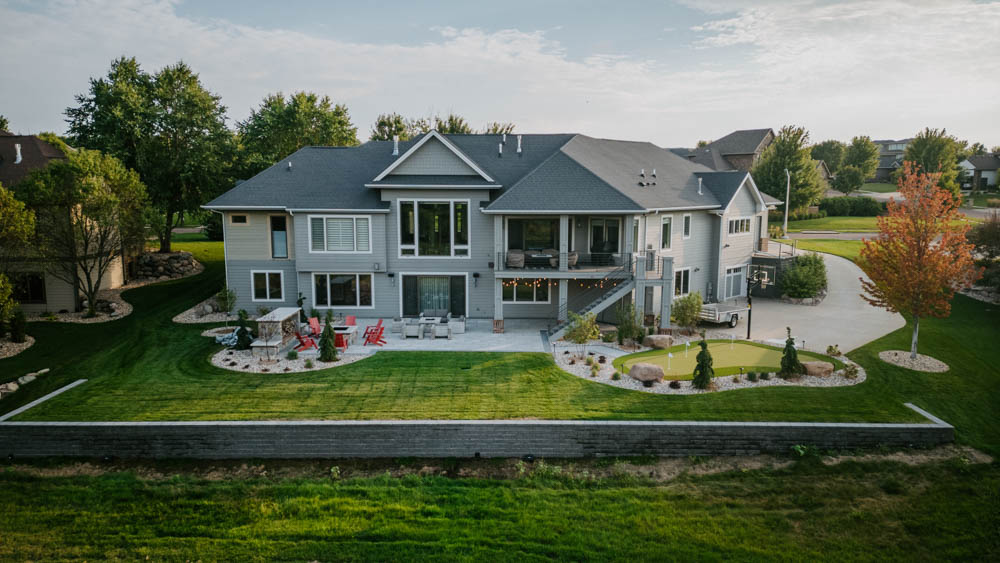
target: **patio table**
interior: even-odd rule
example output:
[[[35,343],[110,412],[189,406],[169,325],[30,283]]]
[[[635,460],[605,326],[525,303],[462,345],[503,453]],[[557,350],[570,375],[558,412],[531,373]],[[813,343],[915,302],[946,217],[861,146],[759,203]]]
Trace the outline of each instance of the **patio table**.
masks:
[[[336,324],[333,328],[334,332],[337,333],[345,334],[350,344],[356,344],[357,336],[357,332],[358,326],[354,325],[348,325],[336,326]]]
[[[432,328],[434,324],[439,324],[441,321],[441,317],[419,317],[419,324],[421,327],[419,338],[423,340],[424,335],[428,328]]]

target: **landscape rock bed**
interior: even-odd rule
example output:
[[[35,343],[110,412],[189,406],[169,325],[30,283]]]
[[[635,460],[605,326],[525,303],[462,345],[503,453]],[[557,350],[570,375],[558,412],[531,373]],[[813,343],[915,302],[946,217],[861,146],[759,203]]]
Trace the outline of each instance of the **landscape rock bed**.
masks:
[[[38,378],[48,373],[51,369],[45,368],[36,372],[32,372],[24,375],[15,380],[0,385],[0,399],[15,392],[25,385],[30,384]]]
[[[781,301],[791,304],[814,306],[818,305],[823,301],[827,294],[827,290],[823,289],[813,297],[809,298],[794,298],[784,295],[781,297]]]
[[[144,253],[137,260],[138,277],[142,281],[151,280],[156,281],[165,281],[171,279],[177,279],[196,274],[203,270],[203,266],[195,260],[190,252],[181,251],[172,253]]]
[[[238,315],[234,313],[230,313],[220,312],[215,297],[212,296],[173,317],[172,321],[181,324],[189,324],[212,323],[238,320]]]
[[[864,368],[845,357],[839,358],[846,365],[856,365],[858,372],[854,379],[844,376],[844,368],[827,377],[802,376],[796,379],[784,380],[775,373],[771,373],[768,380],[749,381],[744,374],[737,383],[733,381],[733,376],[719,376],[712,378],[715,389],[703,390],[694,388],[690,380],[664,380],[649,387],[621,372],[619,380],[611,379],[616,370],[613,366],[610,357],[605,364],[596,363],[600,354],[594,353],[594,363],[600,367],[597,376],[592,378],[591,372],[592,368],[576,356],[574,350],[562,347],[554,350],[553,356],[558,367],[571,374],[584,379],[631,390],[662,394],[689,395],[758,387],[779,386],[833,387],[857,385],[865,381],[866,375]],[[679,388],[675,389],[670,387],[672,381],[679,383]],[[571,358],[575,363],[570,364]]]
[[[949,371],[949,366],[943,362],[932,357],[921,354],[917,354],[916,360],[910,359],[910,351],[894,350],[879,352],[879,358],[884,361],[893,365],[916,371],[932,373],[941,373]]]
[[[301,356],[294,360],[289,360],[283,355],[276,359],[266,363],[261,360],[253,358],[250,350],[237,350],[223,349],[213,355],[211,361],[214,366],[231,371],[246,373],[269,373],[277,375],[316,371],[350,364],[369,357],[369,354],[358,354],[340,353],[336,362],[322,362],[315,358],[305,358]],[[312,359],[313,368],[304,367],[306,359]]]
[[[15,343],[10,341],[8,337],[0,338],[0,359],[12,357],[17,355],[31,347],[35,341],[33,337],[29,335],[26,335],[24,343]]]

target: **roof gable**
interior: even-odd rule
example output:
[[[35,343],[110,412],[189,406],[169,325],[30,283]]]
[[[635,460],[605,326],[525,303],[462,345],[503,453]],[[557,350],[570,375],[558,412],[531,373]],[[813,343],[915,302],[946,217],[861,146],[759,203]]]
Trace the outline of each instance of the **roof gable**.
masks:
[[[774,133],[772,129],[768,128],[763,129],[737,130],[701,148],[708,148],[717,150],[722,155],[755,154],[763,150],[769,142],[767,141],[774,139]]]
[[[372,182],[380,182],[389,174],[414,175],[475,175],[492,184],[493,179],[472,160],[444,136],[432,130],[418,141],[374,178]]]

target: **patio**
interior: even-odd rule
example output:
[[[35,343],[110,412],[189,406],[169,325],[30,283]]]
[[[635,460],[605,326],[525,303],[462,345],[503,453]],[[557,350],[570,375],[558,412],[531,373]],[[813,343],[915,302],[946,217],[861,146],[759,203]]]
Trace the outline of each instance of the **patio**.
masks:
[[[392,319],[382,319],[386,329],[384,335],[386,342],[385,346],[362,345],[363,339],[358,338],[358,343],[350,345],[347,354],[372,354],[379,350],[398,351],[464,351],[487,352],[548,352],[548,341],[541,334],[548,326],[548,321],[544,320],[515,319],[505,322],[505,332],[501,334],[494,333],[492,319],[467,319],[465,334],[455,334],[450,338],[434,338],[428,335],[423,338],[404,338],[402,333],[391,332]],[[376,318],[358,318],[357,323],[361,332],[369,326],[373,326],[380,320]]]

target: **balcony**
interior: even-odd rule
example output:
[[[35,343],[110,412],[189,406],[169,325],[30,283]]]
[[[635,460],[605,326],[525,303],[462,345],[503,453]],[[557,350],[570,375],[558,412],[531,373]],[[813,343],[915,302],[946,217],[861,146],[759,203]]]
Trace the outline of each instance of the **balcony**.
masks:
[[[631,265],[632,259],[631,254],[616,252],[597,252],[591,253],[577,252],[559,253],[553,250],[511,250],[505,252],[498,253],[495,269],[499,271],[510,272],[522,272],[526,274],[537,273],[563,272],[578,273],[607,272]],[[565,264],[565,269],[560,268],[560,264]]]

